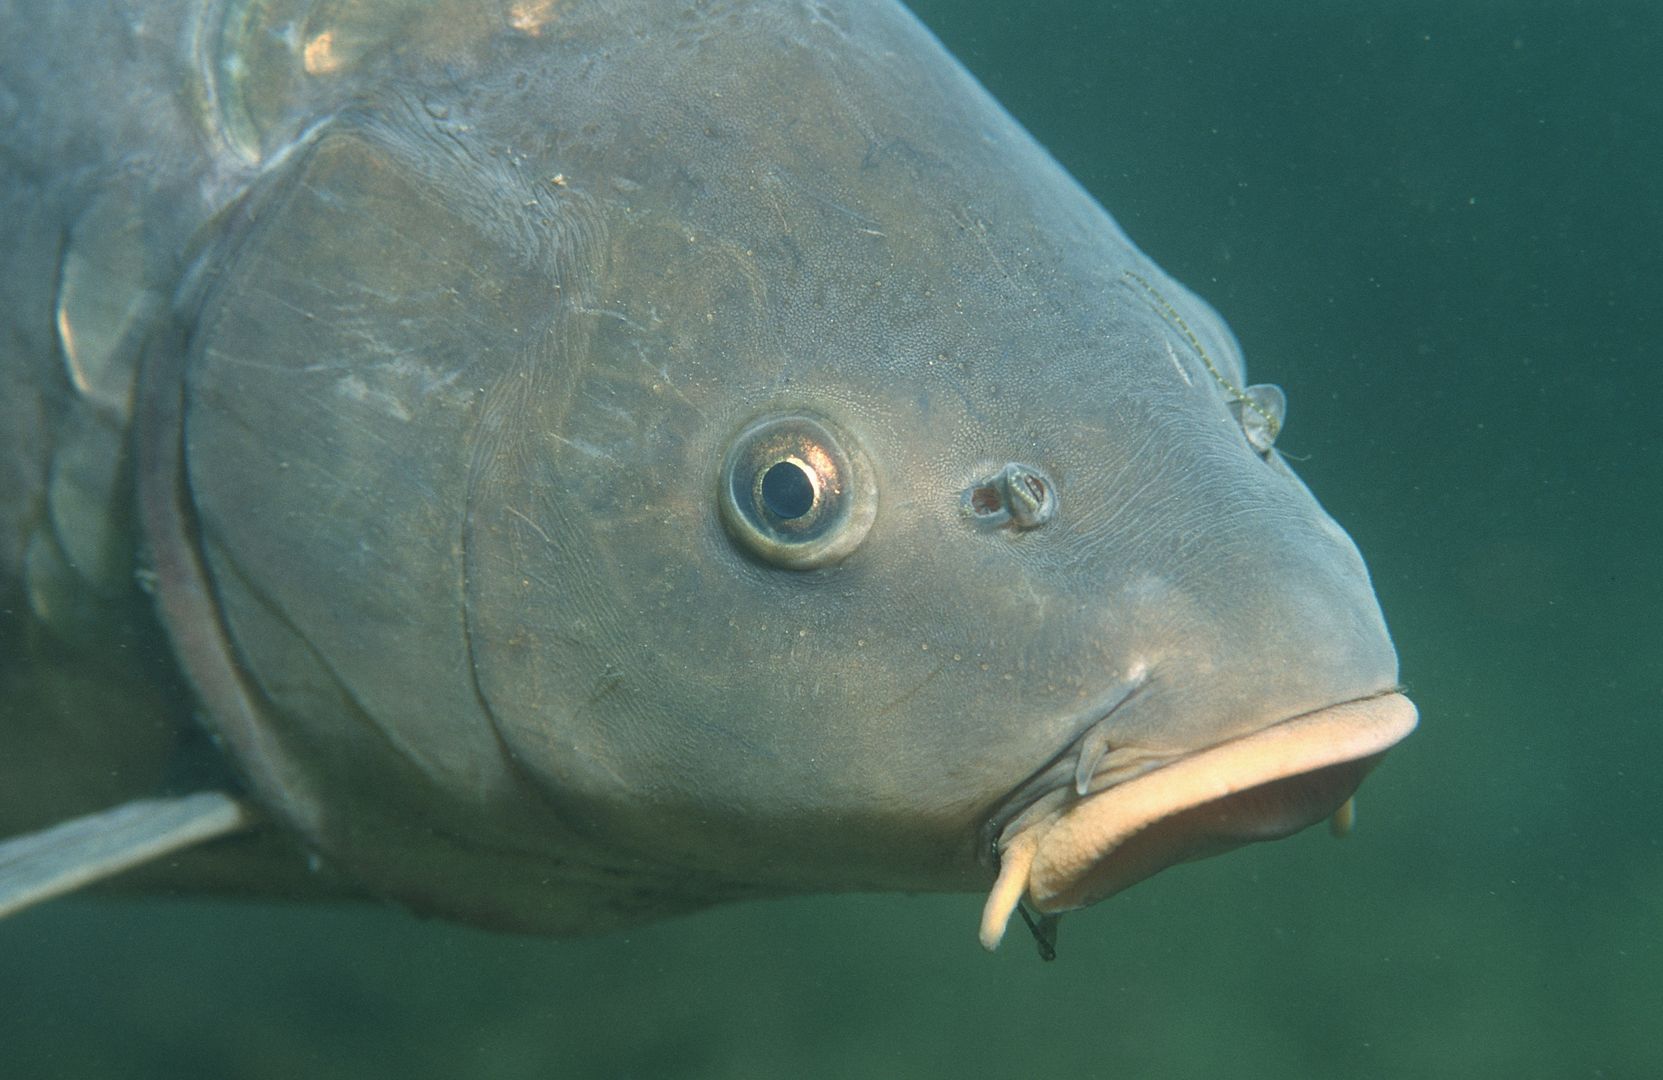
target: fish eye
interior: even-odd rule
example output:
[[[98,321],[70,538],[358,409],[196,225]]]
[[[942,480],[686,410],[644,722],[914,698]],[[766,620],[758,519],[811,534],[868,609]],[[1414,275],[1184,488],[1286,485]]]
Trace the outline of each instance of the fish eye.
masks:
[[[770,415],[751,421],[735,438],[724,460],[719,495],[721,517],[730,534],[745,548],[763,560],[783,568],[807,569],[829,565],[847,556],[863,539],[876,516],[876,489],[870,466],[856,440],[827,419],[804,414]]]

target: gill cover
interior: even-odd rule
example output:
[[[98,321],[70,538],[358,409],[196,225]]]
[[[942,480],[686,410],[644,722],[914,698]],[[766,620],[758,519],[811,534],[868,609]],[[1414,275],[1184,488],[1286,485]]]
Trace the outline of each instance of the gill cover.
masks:
[[[557,891],[539,887],[550,851],[566,839],[527,810],[538,805],[506,758],[476,685],[468,638],[467,514],[483,458],[513,450],[492,437],[490,387],[547,324],[558,285],[499,224],[487,199],[508,189],[437,183],[374,126],[343,119],[267,177],[227,227],[209,263],[182,374],[179,491],[164,467],[149,500],[176,504],[185,528],[152,527],[174,639],[223,737],[264,807],[297,830],[308,845],[373,889],[430,910],[507,926],[568,931],[594,918],[585,874],[575,871]],[[205,616],[178,599],[194,591],[212,599],[215,635],[199,629]],[[188,558],[174,551],[169,531],[197,548]]]

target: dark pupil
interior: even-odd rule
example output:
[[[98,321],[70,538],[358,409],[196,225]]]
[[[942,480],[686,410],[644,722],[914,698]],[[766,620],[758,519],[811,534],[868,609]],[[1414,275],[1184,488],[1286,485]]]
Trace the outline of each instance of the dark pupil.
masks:
[[[771,466],[763,476],[761,487],[761,498],[766,509],[777,518],[784,520],[792,520],[807,514],[812,507],[814,499],[814,490],[809,477],[802,467],[790,461],[782,461]]]

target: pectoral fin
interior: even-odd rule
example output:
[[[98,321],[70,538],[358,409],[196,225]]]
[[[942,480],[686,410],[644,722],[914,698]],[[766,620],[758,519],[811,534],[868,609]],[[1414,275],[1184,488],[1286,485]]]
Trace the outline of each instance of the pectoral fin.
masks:
[[[137,800],[0,842],[0,918],[198,843],[246,829],[256,822],[256,814],[246,804],[220,791],[206,791],[178,797]]]

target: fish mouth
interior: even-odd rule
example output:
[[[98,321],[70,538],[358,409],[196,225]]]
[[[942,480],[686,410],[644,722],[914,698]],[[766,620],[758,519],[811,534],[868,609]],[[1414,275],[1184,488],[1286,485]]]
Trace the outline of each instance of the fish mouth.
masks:
[[[998,839],[999,873],[984,908],[979,939],[989,951],[999,944],[1012,913],[1022,901],[1042,915],[1054,915],[1099,901],[1175,863],[1214,854],[1252,841],[1283,838],[1329,816],[1343,817],[1352,793],[1387,750],[1414,730],[1418,717],[1413,703],[1393,690],[1304,713],[1255,732],[1191,753],[1084,796],[1069,788],[1049,792],[1004,827]]]

